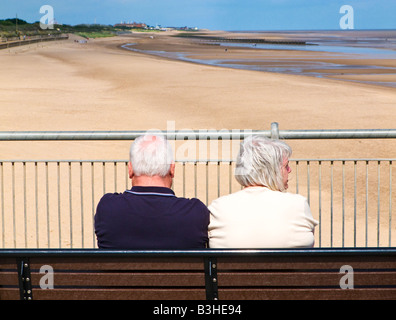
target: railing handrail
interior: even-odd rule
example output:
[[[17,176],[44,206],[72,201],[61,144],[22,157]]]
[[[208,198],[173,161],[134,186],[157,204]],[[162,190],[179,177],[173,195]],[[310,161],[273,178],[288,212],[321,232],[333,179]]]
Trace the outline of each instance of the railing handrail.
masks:
[[[159,130],[151,132],[164,135],[170,140],[204,140],[211,139],[234,140],[242,139],[252,135],[263,135],[269,137],[273,137],[278,135],[281,139],[377,139],[391,139],[396,138],[396,129],[358,129],[316,130],[279,130],[275,129],[269,130],[241,130],[237,129],[227,130],[210,130],[203,129],[199,130],[191,130],[163,131]],[[65,140],[133,140],[149,131],[0,131],[0,141],[51,141],[56,140],[60,141]]]
[[[18,141],[49,140],[133,140],[149,131],[22,131],[16,132],[8,131],[0,132],[0,141]],[[216,138],[227,139],[242,139],[249,135],[256,134],[261,134],[270,137],[270,131],[254,130],[233,130],[228,134],[221,132],[206,130],[190,130],[168,131],[162,131],[151,131],[153,132],[164,135],[171,140],[183,140],[196,139],[198,140],[202,138],[209,139]]]

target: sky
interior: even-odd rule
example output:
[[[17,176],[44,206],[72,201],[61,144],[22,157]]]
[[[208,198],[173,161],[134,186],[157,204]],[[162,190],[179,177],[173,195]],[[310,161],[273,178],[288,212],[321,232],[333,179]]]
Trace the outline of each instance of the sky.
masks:
[[[17,15],[21,19],[31,22],[40,21],[48,11],[40,13],[40,8],[45,5],[50,5],[53,9],[55,21],[61,24],[102,24],[111,25],[122,22],[142,22],[152,26],[161,25],[162,27],[173,26],[180,27],[184,26],[215,30],[331,30],[346,29],[345,21],[349,29],[396,29],[396,0],[0,0],[0,19],[13,18]],[[351,9],[340,13],[340,9],[346,4]],[[343,18],[344,24],[339,24]]]

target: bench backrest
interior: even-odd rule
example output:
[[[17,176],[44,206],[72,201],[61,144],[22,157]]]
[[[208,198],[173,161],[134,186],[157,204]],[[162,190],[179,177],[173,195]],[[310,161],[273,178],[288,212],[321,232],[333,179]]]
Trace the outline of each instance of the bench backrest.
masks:
[[[128,251],[80,250],[0,250],[0,299],[31,299],[128,300],[191,300],[220,299],[224,300],[287,299],[396,299],[396,248],[376,249],[365,248],[361,249],[261,250],[216,250],[212,249],[199,251]]]

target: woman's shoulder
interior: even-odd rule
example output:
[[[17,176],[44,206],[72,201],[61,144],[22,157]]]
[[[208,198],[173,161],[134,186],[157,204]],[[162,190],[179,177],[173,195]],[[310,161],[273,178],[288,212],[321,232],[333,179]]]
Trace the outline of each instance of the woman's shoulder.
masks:
[[[209,208],[219,206],[224,204],[228,204],[233,203],[241,201],[240,200],[244,195],[244,191],[243,189],[232,193],[221,196],[215,199],[210,203]]]
[[[306,199],[306,197],[300,194],[293,193],[289,192],[279,192],[283,195],[282,196],[286,198],[286,197],[292,199],[296,201],[305,201]]]
[[[255,201],[256,199],[259,201],[265,201],[265,198],[271,202],[281,202],[298,204],[302,204],[308,201],[303,195],[286,192],[274,191],[267,188],[261,187],[253,187],[251,188],[245,188],[230,194],[224,195],[212,201],[211,206],[228,205],[237,204],[244,201]]]

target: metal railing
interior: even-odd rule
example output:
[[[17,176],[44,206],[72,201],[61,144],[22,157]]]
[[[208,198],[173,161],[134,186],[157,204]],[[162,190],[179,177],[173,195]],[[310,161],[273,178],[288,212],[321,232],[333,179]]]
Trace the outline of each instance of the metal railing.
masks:
[[[210,139],[233,140],[239,140],[253,134],[274,138],[279,138],[287,140],[298,139],[396,139],[396,129],[376,129],[344,130],[279,130],[278,123],[272,123],[271,130],[241,130],[237,129],[231,130],[187,130],[169,131],[153,130],[151,131],[165,136],[170,140],[195,140]],[[91,140],[132,140],[146,132],[144,131],[22,131],[18,132],[10,131],[0,132],[0,141],[42,141]]]
[[[128,160],[7,160],[0,160],[0,226],[0,248],[96,248],[96,242],[93,226],[93,219],[98,201],[106,192],[123,192],[130,187],[127,168]],[[293,174],[289,182],[289,191],[304,195],[309,201],[313,215],[319,222],[315,235],[317,247],[387,247],[396,245],[396,219],[392,219],[394,206],[395,174],[393,167],[395,159],[291,159]],[[173,189],[178,196],[197,197],[208,205],[218,197],[242,189],[233,176],[235,164],[234,159],[177,159]],[[280,137],[286,139],[332,139],[336,137],[344,139],[387,138],[396,138],[396,130],[339,130],[328,134],[323,131],[279,131],[275,124],[270,131],[239,131],[234,134],[214,132],[185,131],[165,133],[172,140],[211,139],[240,140],[251,134],[263,134],[269,137]],[[7,141],[76,140],[133,140],[144,132],[0,132],[0,140]]]

